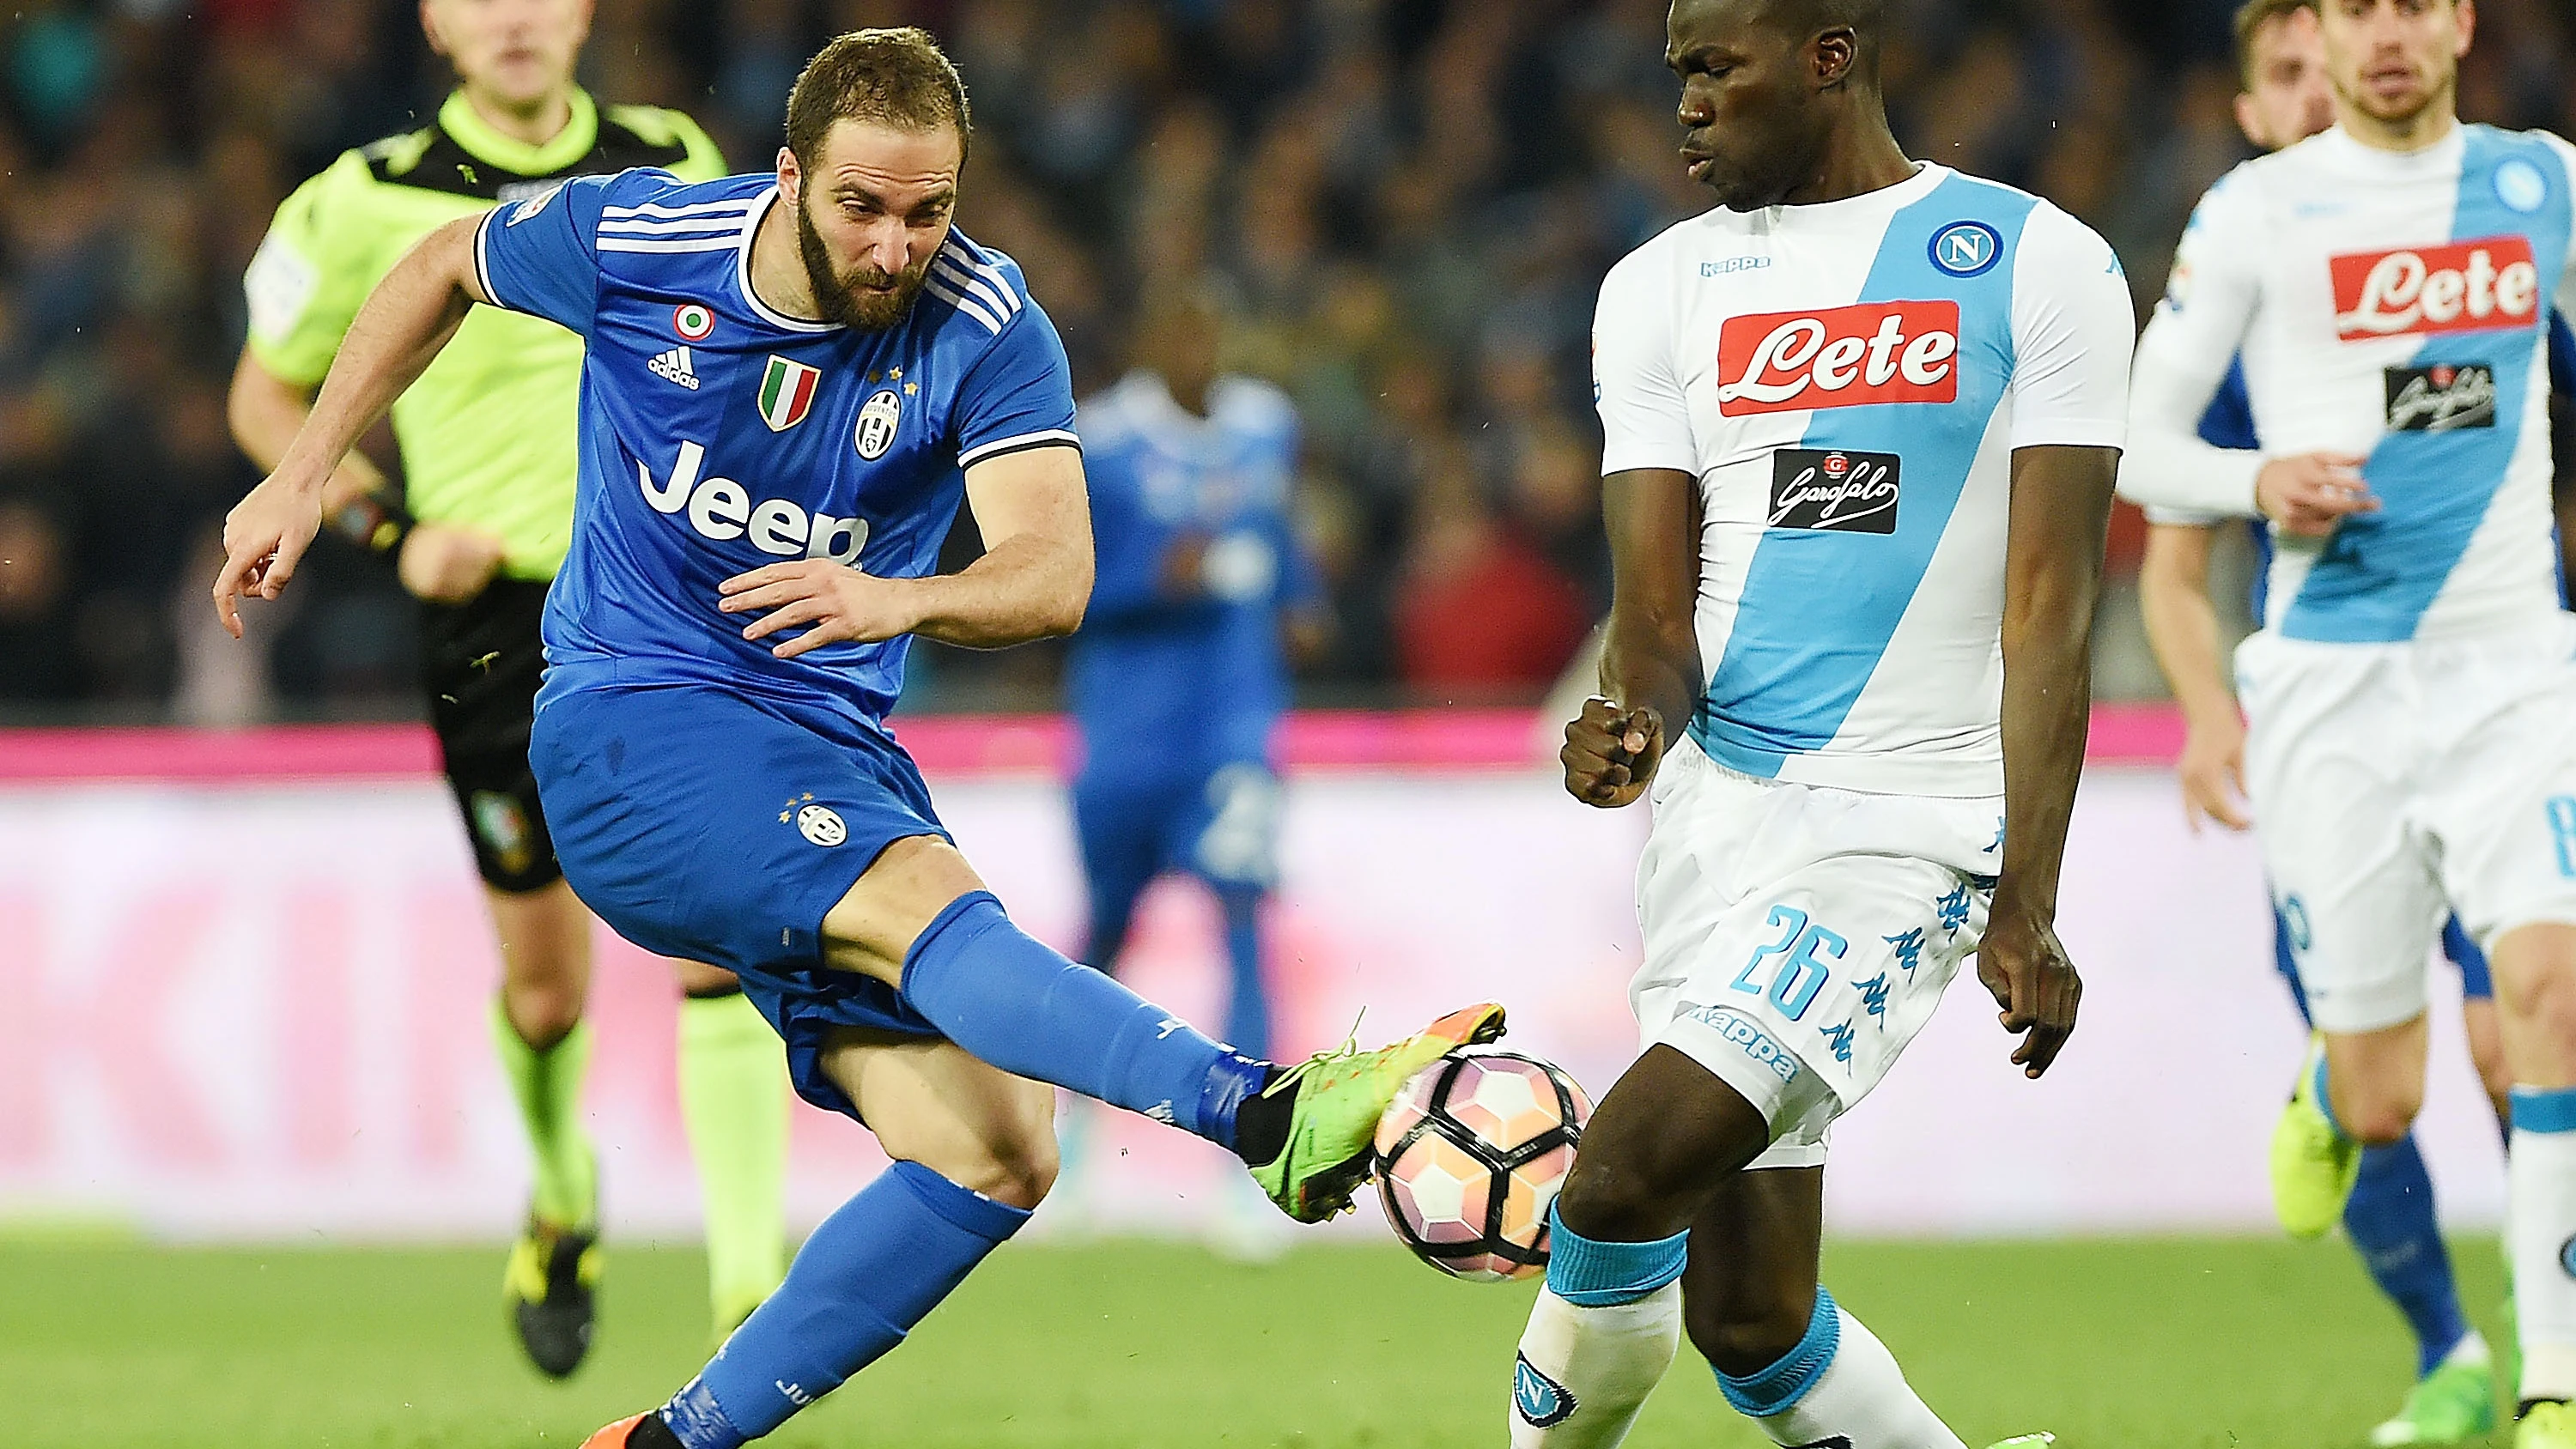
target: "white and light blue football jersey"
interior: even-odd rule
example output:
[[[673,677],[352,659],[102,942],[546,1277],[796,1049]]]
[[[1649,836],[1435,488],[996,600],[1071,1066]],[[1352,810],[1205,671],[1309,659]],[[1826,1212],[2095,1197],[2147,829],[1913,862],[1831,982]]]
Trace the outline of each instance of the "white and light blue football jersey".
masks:
[[[2576,150],[2554,136],[2463,125],[2435,145],[2407,154],[2368,148],[2338,128],[2239,167],[2205,195],[2182,241],[2168,291],[2140,343],[2123,495],[2184,516],[2253,515],[2255,478],[2266,458],[2330,450],[2358,455],[2380,510],[2346,517],[2324,540],[2274,533],[2262,624],[2287,638],[2380,644],[2545,626],[2559,607],[2547,410],[2550,315],[2576,302],[2570,264],[2571,186]],[[2212,447],[2193,428],[2239,352],[2260,452]]]
[[[752,616],[719,613],[720,581],[764,564],[825,557],[878,577],[929,575],[961,501],[964,468],[1020,448],[1075,445],[1069,373],[1060,340],[1009,258],[951,231],[910,314],[890,329],[863,331],[787,317],[766,306],[749,285],[751,238],[779,195],[767,174],[688,185],[661,171],[582,179],[484,219],[474,254],[483,291],[500,305],[550,318],[585,337],[578,492],[571,550],[551,589],[544,622],[549,694],[596,683],[715,682],[882,717],[899,693],[909,639],[828,645],[784,661],[740,633]]]
[[[1743,774],[1864,791],[1949,796],[2000,794],[2001,619],[2012,450],[2035,445],[2120,446],[2133,320],[2118,261],[2100,237],[2044,200],[1934,164],[1898,185],[1841,201],[1740,213],[1720,208],[1673,227],[1622,261],[1604,281],[1594,339],[1596,393],[1605,433],[1604,472],[1672,468],[1699,479],[1703,505],[1697,633],[1707,681],[1688,734],[1714,760]]]

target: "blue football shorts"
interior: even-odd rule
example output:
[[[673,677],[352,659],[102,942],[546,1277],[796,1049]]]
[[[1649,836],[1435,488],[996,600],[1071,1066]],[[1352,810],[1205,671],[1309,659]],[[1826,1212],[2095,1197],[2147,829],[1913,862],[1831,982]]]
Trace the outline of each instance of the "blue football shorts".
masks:
[[[784,1040],[791,1078],[806,1101],[856,1117],[855,1105],[818,1068],[827,1033],[843,1025],[931,1038],[940,1034],[884,982],[823,965],[819,944],[822,919],[889,845],[911,836],[947,839],[914,761],[886,732],[841,714],[697,683],[590,686],[541,696],[529,753],[565,876],[584,903],[626,939],[653,953],[727,967]]]

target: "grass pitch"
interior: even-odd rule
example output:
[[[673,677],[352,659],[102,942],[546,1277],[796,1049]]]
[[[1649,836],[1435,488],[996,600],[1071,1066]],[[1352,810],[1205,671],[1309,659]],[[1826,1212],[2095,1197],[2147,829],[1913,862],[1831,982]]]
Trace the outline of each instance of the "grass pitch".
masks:
[[[544,1382],[519,1358],[502,1322],[499,1250],[165,1249],[0,1244],[0,1443],[15,1449],[574,1446],[598,1424],[657,1403],[701,1363],[708,1345],[698,1256],[614,1245],[592,1360],[568,1385]],[[814,1449],[1165,1449],[1248,1446],[1342,1449],[1497,1449],[1513,1351],[1533,1288],[1443,1281],[1393,1248],[1305,1248],[1273,1267],[1235,1267],[1185,1244],[1008,1247],[897,1352],[765,1443]],[[1914,1383],[1974,1447],[2029,1429],[2053,1428],[2066,1449],[2347,1449],[2393,1406],[2412,1368],[2403,1330],[2344,1247],[2230,1239],[1859,1245],[1829,1250],[1828,1283],[1898,1353]],[[1629,1442],[1633,1449],[1751,1449],[1766,1443],[1728,1409],[1688,1347]],[[2497,1342],[2501,1269],[2491,1240],[2453,1248],[2471,1314]]]

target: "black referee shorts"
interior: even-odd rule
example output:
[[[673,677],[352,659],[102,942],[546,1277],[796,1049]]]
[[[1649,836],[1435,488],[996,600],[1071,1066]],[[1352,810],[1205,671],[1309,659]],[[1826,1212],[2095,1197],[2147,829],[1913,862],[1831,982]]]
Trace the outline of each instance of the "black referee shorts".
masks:
[[[422,680],[448,783],[464,819],[481,876],[492,888],[513,894],[541,889],[562,878],[527,757],[536,696],[542,675],[541,619],[548,583],[496,578],[476,598],[459,605],[421,604]]]

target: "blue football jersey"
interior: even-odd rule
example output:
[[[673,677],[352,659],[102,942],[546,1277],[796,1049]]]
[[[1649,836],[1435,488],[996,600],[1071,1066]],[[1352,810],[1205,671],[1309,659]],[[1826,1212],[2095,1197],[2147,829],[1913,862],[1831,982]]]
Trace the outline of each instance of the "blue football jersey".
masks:
[[[1159,377],[1140,371],[1083,404],[1080,411],[1098,560],[1093,598],[1070,660],[1069,693],[1077,725],[1088,741],[1151,740],[1152,752],[1091,750],[1089,769],[1114,771],[1152,764],[1191,769],[1265,758],[1269,734],[1290,693],[1280,637],[1282,609],[1314,598],[1317,584],[1288,512],[1298,450],[1298,420],[1286,396],[1264,383],[1228,376],[1211,387],[1204,420],[1181,409]],[[1199,591],[1178,599],[1162,591],[1163,561],[1177,539],[1193,532],[1209,540]]]
[[[910,314],[890,329],[863,331],[782,316],[753,293],[748,272],[753,235],[780,195],[767,174],[688,184],[658,170],[582,179],[487,217],[476,232],[475,263],[484,293],[502,306],[550,318],[585,337],[579,478],[571,549],[550,593],[544,622],[549,695],[598,683],[714,682],[881,719],[899,693],[909,640],[832,644],[784,661],[740,632],[754,616],[719,612],[721,580],[773,562],[824,557],[882,578],[929,575],[960,502],[965,467],[1020,448],[1075,444],[1069,373],[1061,342],[1010,259],[951,231]]]

